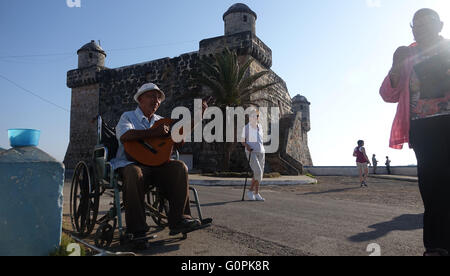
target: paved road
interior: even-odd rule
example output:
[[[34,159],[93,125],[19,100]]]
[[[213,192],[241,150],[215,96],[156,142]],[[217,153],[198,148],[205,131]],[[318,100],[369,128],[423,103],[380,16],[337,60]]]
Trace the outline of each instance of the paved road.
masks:
[[[372,179],[368,189],[359,189],[356,178],[348,177],[319,177],[319,185],[273,186],[264,187],[263,195],[267,202],[241,202],[242,189],[238,187],[197,187],[203,207],[204,217],[214,217],[214,225],[210,228],[189,234],[188,240],[183,241],[169,238],[166,231],[155,230],[158,235],[153,248],[139,254],[148,255],[218,256],[237,255],[257,256],[262,255],[345,255],[368,256],[367,246],[372,243],[379,244],[382,255],[421,255],[423,250],[422,245],[422,215],[423,211],[416,183],[379,179]],[[127,250],[127,248],[112,247],[113,250]],[[107,208],[107,200],[103,200],[103,208]],[[68,191],[66,186],[66,193],[68,199]]]

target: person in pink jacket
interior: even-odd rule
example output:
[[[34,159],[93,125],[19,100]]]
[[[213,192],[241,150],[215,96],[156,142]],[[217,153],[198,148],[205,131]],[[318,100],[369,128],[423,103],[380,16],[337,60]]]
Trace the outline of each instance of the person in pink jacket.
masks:
[[[446,255],[450,252],[450,42],[439,35],[444,27],[437,12],[430,9],[420,9],[414,16],[411,27],[416,42],[407,47],[403,46],[398,48],[394,55],[392,68],[381,86],[380,93],[385,102],[398,103],[397,111],[392,127],[389,145],[395,149],[402,149],[404,143],[408,143],[414,149],[418,164],[418,170],[419,186],[425,209],[424,218],[424,245],[426,249],[425,256]]]

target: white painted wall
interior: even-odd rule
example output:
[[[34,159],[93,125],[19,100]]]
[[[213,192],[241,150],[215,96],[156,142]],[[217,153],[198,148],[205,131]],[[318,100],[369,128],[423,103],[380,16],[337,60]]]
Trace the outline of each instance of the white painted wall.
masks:
[[[304,167],[306,171],[316,176],[358,176],[359,174],[356,166],[352,167],[353,166],[322,166],[320,167]],[[411,176],[417,176],[417,166],[392,166],[391,171],[392,175]],[[387,173],[386,167],[377,167],[377,174],[381,174],[386,175]],[[370,173],[373,174],[373,169],[374,168],[370,167]]]

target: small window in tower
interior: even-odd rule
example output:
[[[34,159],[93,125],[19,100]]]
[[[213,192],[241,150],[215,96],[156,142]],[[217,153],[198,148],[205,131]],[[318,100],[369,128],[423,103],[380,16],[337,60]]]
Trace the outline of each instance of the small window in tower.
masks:
[[[303,110],[303,106],[300,106],[300,110]]]
[[[246,15],[243,16],[243,21],[246,22],[248,21],[248,19]]]
[[[93,54],[91,53],[89,53],[89,58],[92,59],[93,58]]]

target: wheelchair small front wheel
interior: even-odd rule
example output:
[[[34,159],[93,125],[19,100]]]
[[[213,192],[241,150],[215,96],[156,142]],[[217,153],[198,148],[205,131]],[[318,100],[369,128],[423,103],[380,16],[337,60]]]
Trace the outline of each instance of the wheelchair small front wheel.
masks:
[[[114,232],[116,227],[116,223],[115,220],[113,226],[109,223],[104,223],[100,225],[95,234],[95,245],[99,248],[106,248],[110,246],[112,242],[114,237]]]
[[[168,224],[168,220],[167,216],[169,212],[169,205],[167,200],[163,198],[159,192],[156,188],[150,190],[147,194],[148,211],[152,219],[158,226],[162,227],[166,227]]]

